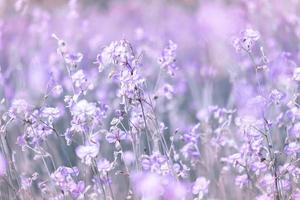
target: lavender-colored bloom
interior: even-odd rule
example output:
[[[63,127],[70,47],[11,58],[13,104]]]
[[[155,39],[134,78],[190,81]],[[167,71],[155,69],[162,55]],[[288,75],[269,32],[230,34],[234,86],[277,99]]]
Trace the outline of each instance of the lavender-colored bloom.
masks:
[[[294,199],[296,200],[300,199],[300,191],[296,191],[293,196]]]
[[[79,171],[77,167],[69,168],[70,167],[60,166],[52,175],[51,173],[51,178],[53,179],[57,186],[59,186],[61,190],[65,191],[63,192],[68,192],[75,198],[76,198],[84,192],[85,185],[83,181],[79,181],[77,184],[74,180],[73,177],[77,177],[79,175]]]
[[[69,53],[67,54],[66,54],[64,58],[65,58],[66,63],[71,64],[76,64],[81,62],[83,58],[83,57],[82,53],[77,53],[75,54]]]
[[[114,143],[118,141],[125,140],[127,137],[126,132],[123,131],[118,128],[113,127],[109,132],[107,132],[106,136],[106,140],[110,143]]]
[[[89,102],[85,100],[83,100],[79,101],[73,108],[72,111],[73,115],[86,115],[90,116],[95,115],[96,111],[96,107],[95,104],[91,103],[89,103]]]
[[[244,188],[243,187],[248,185],[250,182],[249,177],[248,179],[248,175],[244,174],[244,175],[237,176],[235,180],[235,184],[239,186],[240,188]]]
[[[83,122],[87,122],[92,119],[94,119],[97,115],[97,108],[95,103],[89,103],[86,99],[82,100],[77,103],[72,107],[71,112],[75,119],[77,121],[82,123]]]
[[[142,159],[141,164],[144,170],[150,171],[153,172],[160,174],[166,174],[170,172],[170,170],[168,164],[168,159],[164,156],[159,153],[159,152],[155,152],[150,156],[144,155]]]
[[[24,115],[29,111],[30,107],[30,105],[23,99],[15,99],[12,104],[11,109],[10,107],[9,112],[13,115]]]
[[[47,2],[51,10],[43,8],[36,1],[18,0],[16,6],[18,13],[10,13],[10,1],[0,0],[0,115],[1,154],[6,160],[6,173],[1,173],[1,155],[0,166],[1,184],[9,183],[0,194],[0,199],[14,198],[25,199],[117,199],[143,199],[160,200],[249,198],[256,199],[298,199],[300,172],[299,164],[300,120],[300,71],[299,67],[300,55],[297,41],[300,35],[298,1],[275,1],[271,3],[264,1],[203,1],[191,0],[175,1],[169,4],[162,1],[148,4],[144,1],[132,0],[121,4],[117,1],[90,1],[92,6],[85,6],[86,1],[70,0],[68,4]],[[42,173],[36,186],[36,176],[28,176],[33,168]],[[230,37],[240,32],[233,46],[242,53],[237,54],[232,46]],[[79,160],[78,168],[57,166],[60,162],[70,165]],[[211,185],[206,178],[201,177],[205,172],[208,178],[219,179]],[[58,33],[64,40],[53,34],[54,42],[48,38],[52,31]],[[98,74],[93,62],[102,73]],[[183,71],[176,71],[180,65]],[[92,2],[97,2],[97,10]],[[255,12],[258,8],[264,12]],[[17,146],[13,145],[15,138]]]
[[[191,159],[196,160],[194,159],[199,159],[200,155],[200,153],[196,147],[195,144],[191,143],[188,143],[182,147],[181,151],[185,158],[187,159]]]
[[[52,90],[52,94],[56,97],[59,97],[63,92],[63,87],[60,85],[56,85],[52,88],[51,92]]]
[[[75,87],[79,88],[88,81],[87,80],[84,75],[83,70],[78,70],[78,71],[74,73],[71,77],[73,82],[75,86]]]
[[[257,175],[261,173],[266,171],[268,166],[264,163],[259,161],[251,163],[251,168]]]
[[[254,199],[257,200],[272,200],[275,198],[267,194],[263,194],[258,196]]]
[[[174,76],[175,74],[175,70],[177,69],[176,62],[176,57],[177,43],[176,45],[173,41],[169,40],[168,43],[163,50],[161,54],[162,54],[160,58],[159,59],[159,64],[161,65],[162,69],[166,71],[169,75]]]
[[[108,112],[109,108],[110,107],[106,104],[100,101],[98,101],[99,115],[103,117],[105,117],[107,112]]]
[[[33,182],[33,181],[37,180],[37,179],[39,176],[40,175],[36,172],[34,173],[30,176],[25,176],[27,175],[22,174],[20,178],[21,180],[21,186],[23,189],[27,189],[31,187]]]
[[[110,171],[112,167],[111,163],[107,160],[106,159],[102,159],[97,162],[97,167],[100,172],[106,172]]]
[[[99,152],[99,145],[87,145],[85,146],[81,145],[76,148],[76,154],[82,161],[84,163],[87,165],[91,165],[92,163],[92,159],[96,158]]]
[[[269,192],[274,192],[273,189],[275,179],[274,178],[271,174],[266,174],[259,180],[259,184],[263,187],[267,189],[268,189]]]
[[[210,181],[203,177],[198,177],[195,182],[192,188],[192,190],[193,194],[198,196],[199,199],[202,199],[208,192],[208,187],[210,183]]]
[[[125,40],[121,40],[119,41],[115,41],[111,43],[106,47],[103,50],[101,54],[101,58],[100,56],[96,56],[98,57],[97,60],[103,64],[105,65],[114,64],[118,64],[125,65],[127,68],[126,64],[127,65],[128,62],[132,61],[133,57],[134,57],[133,52],[133,50],[130,44]]]
[[[127,152],[123,152],[123,157],[124,161],[127,166],[130,166],[130,164],[134,163],[135,159],[136,159],[134,153],[130,151],[125,151]]]
[[[64,134],[64,135],[67,145],[71,145],[73,136],[74,134],[74,132],[69,129],[67,129],[65,133]]]
[[[139,194],[144,196],[144,198],[155,199],[159,199],[159,197],[163,194],[164,188],[163,188],[161,180],[159,176],[155,174],[139,173],[132,175],[132,179],[134,186],[135,191]]]
[[[285,98],[285,94],[283,92],[279,92],[281,91],[274,89],[276,90],[272,90],[270,94],[270,97],[269,97],[272,102],[276,104],[277,104],[281,103],[284,98]]]
[[[92,179],[92,181],[95,185],[96,190],[97,190],[101,191],[99,190],[101,189],[97,188],[97,185],[102,185],[100,184],[107,185],[112,183],[112,182],[111,178],[105,174],[101,173],[103,174],[100,174],[100,176],[94,176]]]
[[[173,97],[175,93],[174,90],[173,86],[172,86],[169,84],[164,84],[162,88],[160,90],[160,94],[165,97],[169,100],[171,100]]]
[[[80,181],[77,183],[71,184],[70,189],[71,194],[73,198],[76,198],[83,194],[85,190],[85,185],[84,181]]]
[[[22,189],[26,189],[25,190],[31,187],[32,185],[32,181],[31,177],[28,177],[24,175],[21,175],[20,177],[21,181],[21,185]]]
[[[46,118],[58,118],[60,116],[60,112],[58,108],[47,107],[43,109],[41,115]]]
[[[25,137],[25,135],[21,135],[23,136],[18,136],[17,139],[16,144],[20,146],[22,149],[22,151],[25,151],[25,147],[27,144]]]
[[[251,29],[246,29],[246,30],[242,32],[242,34],[241,38],[238,38],[234,40],[234,46],[237,51],[244,50],[250,52],[251,52],[253,46],[255,41],[259,40],[260,36],[259,32],[255,30]]]
[[[290,155],[295,154],[300,152],[300,144],[297,142],[292,142],[290,143],[289,143],[285,149],[286,153]]]
[[[52,33],[51,37],[52,35],[52,39],[53,37],[57,42],[57,47],[58,45],[57,52],[58,54],[63,56],[64,55],[68,52],[68,48],[66,42],[58,37],[56,34]]]
[[[176,181],[170,178],[166,180],[163,180],[167,182],[166,183],[164,186],[164,190],[163,199],[167,199],[178,200],[186,199],[187,191],[188,193],[187,188],[184,184]]]
[[[296,138],[300,138],[300,123],[299,122],[295,124],[294,125],[294,126],[289,129],[289,135],[295,137]]]

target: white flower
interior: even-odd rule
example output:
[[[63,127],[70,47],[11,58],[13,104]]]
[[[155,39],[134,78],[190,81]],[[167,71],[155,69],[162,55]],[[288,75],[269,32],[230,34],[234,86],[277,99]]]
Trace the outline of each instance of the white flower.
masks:
[[[29,105],[24,99],[18,99],[14,100],[10,109],[10,112],[13,114],[23,114],[27,113],[27,110],[28,112],[30,106]]]
[[[96,106],[94,103],[90,103],[86,100],[85,99],[80,101],[76,104],[75,105],[72,110],[72,114],[77,116],[84,115],[91,116],[95,116],[96,114],[97,107]]]
[[[242,32],[242,36],[240,38],[236,38],[234,41],[234,44],[233,44],[236,50],[238,51],[242,50],[242,49],[246,51],[251,52],[253,46],[255,42],[255,41],[259,40],[260,36],[259,32],[255,30],[251,29],[246,29],[246,30]]]
[[[249,28],[245,30],[244,33],[244,37],[245,37],[254,41],[257,41],[260,37],[260,35],[258,31],[257,31]]]
[[[48,107],[47,107],[43,109],[42,112],[42,116],[46,118],[50,118],[48,117],[54,118],[58,118],[60,116],[60,112],[58,108]]]
[[[77,72],[73,74],[71,78],[72,78],[73,84],[74,82],[75,87],[77,87],[77,88],[81,86],[87,81],[84,74],[82,70],[78,70]]]
[[[76,154],[82,161],[84,163],[88,165],[91,165],[92,163],[92,159],[96,157],[98,155],[99,151],[99,146],[97,145],[89,145],[85,146],[81,145],[82,146],[78,146],[76,150]]]

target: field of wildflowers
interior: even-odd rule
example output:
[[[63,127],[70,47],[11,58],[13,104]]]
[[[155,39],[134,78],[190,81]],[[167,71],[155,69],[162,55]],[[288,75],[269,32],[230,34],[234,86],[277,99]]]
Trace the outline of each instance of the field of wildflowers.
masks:
[[[212,200],[300,200],[300,5],[300,1],[262,0],[99,0],[40,1],[30,0],[0,0],[0,200],[191,200],[207,199]]]

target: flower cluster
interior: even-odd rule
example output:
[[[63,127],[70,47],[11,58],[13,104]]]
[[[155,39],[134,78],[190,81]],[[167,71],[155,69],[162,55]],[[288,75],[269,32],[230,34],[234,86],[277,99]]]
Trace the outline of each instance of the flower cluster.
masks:
[[[84,194],[85,189],[85,185],[83,181],[80,181],[76,183],[73,178],[73,177],[77,177],[79,173],[78,168],[74,167],[72,168],[61,166],[52,174],[51,173],[51,177],[57,186],[59,186],[60,189],[66,193],[70,193],[73,198],[76,198]]]
[[[240,199],[271,200],[300,199],[300,58],[298,41],[300,36],[299,1],[274,2],[262,1],[202,1],[190,0],[169,2],[159,1],[85,1],[69,0],[67,5],[64,1],[51,1],[43,3],[27,0],[9,1],[0,1],[0,199],[38,199],[53,200],[72,199],[111,200],[126,199],[161,200]]]

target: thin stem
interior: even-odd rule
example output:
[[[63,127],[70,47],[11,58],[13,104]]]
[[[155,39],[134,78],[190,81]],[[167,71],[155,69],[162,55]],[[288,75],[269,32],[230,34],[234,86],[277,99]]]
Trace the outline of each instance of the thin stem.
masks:
[[[146,120],[145,112],[144,111],[144,107],[141,99],[139,99],[139,102],[141,107],[143,119],[145,126],[146,134],[146,138],[149,152],[148,152],[150,156],[151,152],[151,147],[149,139],[150,136],[151,138],[151,135],[148,128]],[[149,134],[149,138],[148,136]]]
[[[113,200],[115,199],[114,196],[111,184],[108,180],[108,182],[109,188],[111,196]],[[106,175],[106,177],[109,181],[109,177],[107,172]]]

